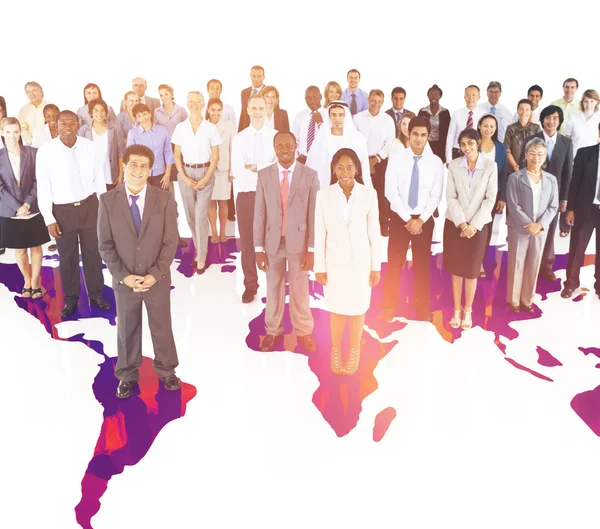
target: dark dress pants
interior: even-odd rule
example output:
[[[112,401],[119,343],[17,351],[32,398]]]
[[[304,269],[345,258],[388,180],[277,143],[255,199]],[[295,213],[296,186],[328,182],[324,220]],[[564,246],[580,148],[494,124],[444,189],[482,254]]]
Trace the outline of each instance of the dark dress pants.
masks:
[[[113,284],[117,309],[118,358],[115,370],[115,376],[122,381],[133,382],[139,379],[138,369],[142,364],[142,305],[146,306],[155,359],[152,366],[159,377],[163,378],[174,374],[175,369],[178,365],[178,358],[172,330],[170,302],[170,280],[164,279],[151,287],[147,292],[137,293],[125,285]]]
[[[411,235],[405,227],[405,222],[392,210],[390,216],[390,231],[388,247],[388,263],[384,283],[384,300],[383,305],[384,309],[396,309],[399,301],[401,273],[406,261],[406,256],[410,242],[412,247],[414,278],[415,306],[425,310],[429,310],[430,298],[430,254],[434,225],[433,217],[429,218],[422,226],[422,233],[418,235]],[[412,218],[418,218],[417,214]]]
[[[390,204],[388,200],[385,196],[385,174],[387,166],[387,160],[383,160],[383,161],[375,165],[375,172],[371,176],[373,185],[377,193],[379,212],[379,219],[380,227],[383,228],[389,226],[390,208]]]
[[[559,221],[559,216],[558,212],[550,224],[548,229],[546,242],[544,247],[540,269],[543,272],[551,273],[555,258],[554,241],[557,225]]]
[[[98,248],[97,224],[98,208],[98,199],[95,194],[82,201],[80,206],[68,205],[53,205],[53,213],[62,233],[60,237],[56,239],[56,243],[59,255],[59,266],[65,303],[76,304],[80,296],[80,280],[79,250],[80,246],[85,281],[89,299],[93,300],[101,298],[104,285],[104,280],[102,272],[102,262]]]
[[[572,227],[568,260],[566,275],[565,288],[570,288],[574,290],[580,286],[580,269],[583,264],[586,250],[594,230],[596,230],[596,248],[595,271],[595,281],[594,286],[596,294],[600,295],[600,260],[599,256],[600,246],[600,207],[593,207],[584,218],[576,214],[574,227]]]
[[[237,196],[237,218],[240,237],[241,263],[244,276],[244,285],[246,289],[256,293],[258,289],[258,278],[255,253],[254,247],[253,230],[255,199],[256,192],[239,192]]]

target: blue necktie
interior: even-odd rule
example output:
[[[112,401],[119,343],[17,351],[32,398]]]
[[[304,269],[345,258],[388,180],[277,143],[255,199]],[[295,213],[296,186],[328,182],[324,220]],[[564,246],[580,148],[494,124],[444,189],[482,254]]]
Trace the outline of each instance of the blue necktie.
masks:
[[[141,224],[141,216],[139,208],[136,202],[139,198],[139,196],[131,195],[131,210],[134,223],[137,235],[139,235]]]
[[[409,195],[408,204],[411,209],[414,209],[418,204],[419,178],[419,171],[418,162],[421,156],[414,156],[414,163],[412,171],[410,186],[409,191]]]
[[[547,148],[548,160],[551,160],[552,156],[554,140],[552,139],[551,139],[547,142],[546,146]]]
[[[494,107],[493,105],[490,109],[491,114],[494,115],[495,115],[496,109],[495,105]]]

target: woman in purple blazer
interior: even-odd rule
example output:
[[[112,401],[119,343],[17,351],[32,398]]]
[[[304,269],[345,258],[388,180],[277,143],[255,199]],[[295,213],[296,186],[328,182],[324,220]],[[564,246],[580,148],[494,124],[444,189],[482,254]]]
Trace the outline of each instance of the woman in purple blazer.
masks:
[[[37,149],[27,146],[20,145],[21,127],[17,118],[9,117],[2,120],[0,125],[5,148],[0,150],[0,247],[14,249],[18,266],[24,278],[23,297],[36,299],[41,298],[43,294],[40,283],[40,275],[42,260],[42,245],[50,241],[46,224],[38,209],[35,166]],[[28,253],[30,249],[31,261]]]

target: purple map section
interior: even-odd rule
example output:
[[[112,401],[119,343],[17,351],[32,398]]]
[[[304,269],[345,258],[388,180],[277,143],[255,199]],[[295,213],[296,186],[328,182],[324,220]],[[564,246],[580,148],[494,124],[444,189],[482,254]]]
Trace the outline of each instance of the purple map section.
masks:
[[[397,414],[395,409],[392,407],[388,407],[383,410],[376,416],[373,431],[373,440],[376,442],[380,442],[383,438],[387,432],[392,422],[396,417]]]
[[[237,260],[233,253],[239,251],[239,246],[238,239],[234,238],[230,238],[224,243],[212,244],[209,239],[207,253],[206,266],[208,267],[212,264],[220,264],[229,263],[222,267],[220,271],[230,273],[236,269],[235,265],[229,262]],[[179,246],[176,253],[175,260],[179,263],[176,270],[188,279],[195,274],[195,261],[194,263],[195,249],[192,239],[186,239],[188,246],[186,247]]]
[[[538,346],[536,350],[538,354],[538,362],[541,366],[550,367],[562,366],[563,364],[550,353],[546,350]]]
[[[586,356],[590,354],[594,355],[595,356],[600,359],[600,348],[592,347],[587,348],[583,347],[579,347],[578,349],[583,352]]]
[[[516,368],[526,372],[538,378],[547,381],[552,382],[554,381],[550,378],[525,366],[522,365],[511,358],[506,357],[505,360]]]
[[[596,435],[600,437],[600,385],[593,390],[581,393],[574,397],[571,402],[571,406],[577,414],[590,428]]]

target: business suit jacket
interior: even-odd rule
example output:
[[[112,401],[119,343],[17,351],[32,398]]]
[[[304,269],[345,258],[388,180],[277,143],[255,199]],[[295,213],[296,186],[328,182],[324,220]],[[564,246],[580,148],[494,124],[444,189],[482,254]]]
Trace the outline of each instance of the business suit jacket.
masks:
[[[108,146],[108,153],[112,179],[113,184],[117,182],[119,176],[120,168],[119,159],[123,158],[123,154],[125,142],[122,137],[120,128],[112,124],[107,122]],[[78,135],[87,139],[93,142],[93,133],[92,124],[91,122],[79,128]]]
[[[274,108],[274,129],[280,132],[290,132],[289,120],[287,111],[279,108]]]
[[[397,122],[396,121],[396,116],[393,107],[392,107],[385,111],[385,112],[393,118],[395,126],[397,127],[399,126]],[[406,109],[404,109],[403,112],[403,117],[406,112],[411,112],[410,110]]]
[[[246,111],[247,107],[250,96],[252,92],[252,86],[241,91],[241,110],[239,123],[238,132],[248,127],[250,123],[250,118]]]
[[[298,254],[306,251],[308,247],[314,247],[314,226],[316,195],[319,188],[319,180],[316,171],[296,161],[292,177],[286,213],[286,249],[288,253]],[[259,171],[256,192],[254,218],[254,247],[263,246],[267,254],[275,254],[279,248],[282,231],[282,208],[278,165],[275,163]]]
[[[497,167],[496,163],[480,155],[483,159],[484,169],[476,169],[470,186],[467,168],[459,167],[462,157],[452,160],[448,167],[447,202],[446,218],[450,220],[457,228],[462,222],[467,222],[478,230],[482,229],[484,225],[492,221],[491,213],[496,201],[498,186]]]
[[[526,167],[512,174],[507,184],[507,226],[516,229],[523,234],[527,233],[525,225],[538,221],[543,227],[547,231],[558,210],[558,189],[556,178],[546,171],[542,171],[542,190],[538,210],[538,219],[533,218],[533,194]]]
[[[451,118],[450,113],[446,108],[439,113],[439,139],[435,142],[429,141],[430,145],[435,144],[432,148],[435,154],[445,163],[447,162],[446,157],[445,149]],[[419,111],[418,116],[427,118],[428,120],[432,117],[424,108]]]
[[[177,227],[176,205],[172,193],[147,185],[143,216],[139,236],[136,232],[131,211],[124,185],[101,195],[98,216],[98,231],[99,251],[113,278],[113,290],[120,287],[129,288],[119,284],[127,275],[134,274],[142,276],[152,274],[159,283],[165,282],[170,285],[170,266],[174,259],[179,239]]]
[[[569,186],[572,177],[573,167],[573,148],[572,141],[561,134],[557,133],[556,143],[553,149],[551,160],[547,161],[546,171],[555,176],[558,185],[559,193],[559,201],[568,201]],[[534,138],[540,138],[545,141],[543,130],[525,139],[521,153],[519,164],[521,168],[525,167],[525,147],[530,140]]]
[[[0,217],[11,217],[15,216],[17,210],[25,203],[29,204],[31,214],[39,212],[37,200],[36,171],[36,155],[37,149],[29,146],[20,146],[20,185],[17,184],[9,158],[8,151],[4,148],[0,149]]]
[[[573,171],[568,194],[568,199],[567,210],[575,212],[575,222],[580,225],[580,220],[586,217],[589,213],[593,206],[593,201],[596,195],[596,184],[598,176],[598,161],[600,144],[591,146],[578,149],[574,164]]]

